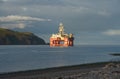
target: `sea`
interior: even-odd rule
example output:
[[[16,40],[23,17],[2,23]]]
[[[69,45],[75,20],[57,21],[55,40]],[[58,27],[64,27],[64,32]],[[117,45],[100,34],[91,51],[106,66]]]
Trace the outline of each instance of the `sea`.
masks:
[[[39,69],[43,69],[47,68],[56,67],[64,66],[77,65],[91,63],[102,62],[111,61],[115,61],[120,60],[120,57],[118,56],[113,56],[109,54],[118,53],[120,54],[120,45],[76,45],[72,47],[50,47],[47,45],[0,45],[0,73],[4,73],[13,72],[29,70]]]

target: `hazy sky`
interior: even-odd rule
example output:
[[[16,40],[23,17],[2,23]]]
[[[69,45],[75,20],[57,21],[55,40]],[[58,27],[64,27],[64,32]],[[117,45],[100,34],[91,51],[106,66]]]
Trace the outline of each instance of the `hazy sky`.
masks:
[[[52,33],[57,33],[58,31],[58,26],[61,21],[64,24],[66,33],[73,33],[75,36],[75,44],[115,44],[120,45],[120,0],[0,0],[0,27],[7,28],[20,31],[28,31],[32,32],[41,37],[45,39],[47,43],[49,40],[49,38]]]

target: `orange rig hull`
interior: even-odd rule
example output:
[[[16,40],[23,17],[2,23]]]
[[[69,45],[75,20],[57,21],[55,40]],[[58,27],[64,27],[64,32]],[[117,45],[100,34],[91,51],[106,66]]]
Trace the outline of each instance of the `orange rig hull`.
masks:
[[[65,37],[61,39],[60,37],[54,38],[51,37],[50,40],[50,47],[55,47],[59,46],[64,47],[73,46],[73,42],[74,38],[69,38]]]
[[[59,46],[64,47],[73,46],[74,42],[73,44],[74,38],[72,33],[68,34],[67,35],[64,31],[64,27],[62,23],[60,23],[59,28],[59,32],[55,34],[52,34],[51,38],[50,36],[50,47],[54,47]]]

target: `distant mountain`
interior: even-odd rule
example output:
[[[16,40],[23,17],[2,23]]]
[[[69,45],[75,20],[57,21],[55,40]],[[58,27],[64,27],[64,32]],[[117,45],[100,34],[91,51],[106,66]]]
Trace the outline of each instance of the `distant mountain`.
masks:
[[[44,40],[43,39],[38,37],[32,33],[28,32],[20,32],[14,31],[7,29],[0,28],[0,45],[45,45],[46,44]]]

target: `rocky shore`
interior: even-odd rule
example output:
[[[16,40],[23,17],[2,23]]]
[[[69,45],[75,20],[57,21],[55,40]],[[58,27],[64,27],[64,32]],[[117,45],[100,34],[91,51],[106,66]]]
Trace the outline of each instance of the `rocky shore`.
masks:
[[[120,64],[108,63],[110,64],[105,65],[105,67],[103,67],[97,70],[93,70],[89,72],[75,74],[70,76],[65,76],[58,79],[120,79]]]
[[[8,73],[0,74],[0,79],[120,79],[120,63],[116,62],[118,63],[108,62],[110,63],[106,62],[104,63],[99,63],[89,64],[81,65],[64,67],[52,68],[45,69],[35,70],[26,71],[16,72]]]

